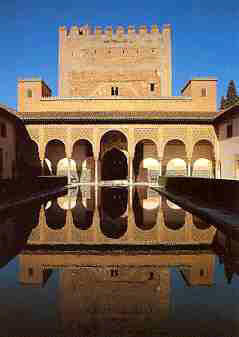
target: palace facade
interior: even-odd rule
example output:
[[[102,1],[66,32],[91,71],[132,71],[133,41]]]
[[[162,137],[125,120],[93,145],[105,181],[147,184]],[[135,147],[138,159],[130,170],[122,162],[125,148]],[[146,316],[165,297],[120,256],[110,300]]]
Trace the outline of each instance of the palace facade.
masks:
[[[221,108],[220,112],[216,118],[214,123],[216,128],[220,149],[220,155],[221,171],[222,177],[239,180],[239,99],[234,81],[230,81],[226,97],[222,97]]]
[[[156,24],[150,28],[143,26],[136,28],[130,26],[126,29],[120,26],[115,29],[108,27],[104,30],[97,26],[94,31],[88,26],[67,28],[59,27],[59,96],[55,97],[51,95],[51,90],[41,78],[22,79],[18,80],[18,115],[23,120],[32,139],[36,143],[44,174],[53,174],[62,175],[68,173],[69,181],[73,179],[83,182],[96,182],[111,180],[127,180],[131,183],[139,181],[153,181],[159,175],[179,175],[220,177],[220,165],[219,144],[213,123],[217,114],[216,101],[216,92],[217,80],[213,77],[203,77],[193,78],[186,83],[179,96],[172,96],[172,31],[170,25],[164,25],[161,30]]]

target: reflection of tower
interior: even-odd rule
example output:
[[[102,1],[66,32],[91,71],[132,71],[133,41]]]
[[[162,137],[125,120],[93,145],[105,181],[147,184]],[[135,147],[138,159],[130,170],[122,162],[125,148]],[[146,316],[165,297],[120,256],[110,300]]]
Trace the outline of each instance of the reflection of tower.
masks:
[[[27,285],[43,287],[51,275],[52,271],[52,269],[48,269],[44,268],[40,265],[35,263],[34,255],[20,255],[19,258],[19,266],[20,264],[19,271],[20,269],[19,276],[19,282],[23,285]]]
[[[120,266],[110,266],[106,267],[82,267],[75,269],[62,270],[60,274],[59,296],[60,300],[60,308],[62,323],[62,327],[65,334],[74,335],[93,335],[101,336],[110,335],[117,333],[124,336],[131,335],[132,331],[135,333],[149,329],[160,328],[162,322],[167,318],[169,313],[170,291],[170,272],[168,268],[152,267]]]
[[[171,287],[170,282],[170,267],[179,267],[182,275],[188,285],[213,285],[215,256],[206,252],[188,253],[175,253],[171,250],[167,254],[164,249],[163,253],[150,255],[146,253],[120,254],[99,253],[95,254],[56,253],[30,254],[30,250],[20,256],[20,270],[19,279],[21,283],[27,285],[44,286],[52,270],[60,267],[59,292],[59,307],[64,335],[104,336],[109,335],[121,335],[130,336],[139,334],[152,336],[167,327],[170,310]]]
[[[198,261],[198,263],[191,266],[181,268],[180,270],[183,277],[187,285],[192,286],[204,285],[207,286],[212,286],[213,282],[214,274],[215,256],[211,254],[205,255],[207,254],[200,256],[200,261]]]

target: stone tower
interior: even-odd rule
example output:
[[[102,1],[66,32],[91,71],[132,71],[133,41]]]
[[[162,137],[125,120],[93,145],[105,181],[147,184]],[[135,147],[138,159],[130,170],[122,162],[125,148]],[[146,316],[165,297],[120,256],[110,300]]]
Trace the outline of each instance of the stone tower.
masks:
[[[88,25],[83,27],[73,26],[69,30],[64,27],[60,27],[59,32],[59,95],[63,97],[82,96],[120,96],[129,97],[172,96],[172,90],[171,40],[171,25],[164,25],[161,32],[156,24],[149,29],[145,26],[141,26],[137,29],[130,25],[127,29],[121,26],[114,28],[108,27],[104,30],[97,26],[93,31]]]

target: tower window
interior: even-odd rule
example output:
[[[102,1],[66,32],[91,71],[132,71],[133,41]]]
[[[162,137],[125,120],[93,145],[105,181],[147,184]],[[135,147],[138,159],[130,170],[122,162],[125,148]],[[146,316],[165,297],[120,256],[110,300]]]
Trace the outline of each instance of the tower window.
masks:
[[[0,126],[0,131],[1,137],[6,138],[7,134],[7,129],[5,124],[3,123],[1,123]]]
[[[3,150],[4,149],[0,148],[0,178],[2,178],[3,170]]]
[[[33,268],[28,268],[28,273],[30,278],[32,278],[34,273]]]
[[[118,96],[118,87],[111,87],[111,95],[114,96]]]
[[[116,269],[111,269],[110,271],[111,277],[117,277],[118,275],[118,270]]]
[[[202,88],[201,91],[201,95],[202,97],[206,97],[207,95],[207,89],[206,88]]]
[[[233,130],[232,123],[231,123],[227,125],[227,138],[231,138],[233,135]]]
[[[27,96],[28,98],[32,98],[32,91],[33,90],[29,89],[27,91]]]
[[[150,90],[151,92],[155,91],[155,83],[150,83]]]

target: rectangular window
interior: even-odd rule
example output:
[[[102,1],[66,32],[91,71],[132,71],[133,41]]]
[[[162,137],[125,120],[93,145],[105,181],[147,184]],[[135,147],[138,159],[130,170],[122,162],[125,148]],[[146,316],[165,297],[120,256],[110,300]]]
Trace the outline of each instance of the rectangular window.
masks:
[[[33,90],[29,89],[27,91],[27,96],[28,98],[32,98],[32,91]]]
[[[1,123],[0,126],[0,133],[1,137],[6,138],[7,134],[7,132],[6,125],[3,123]]]
[[[239,160],[237,160],[236,163],[236,179],[239,180]]]
[[[111,95],[114,96],[118,96],[118,87],[111,87]]]
[[[3,174],[3,151],[1,147],[0,149],[0,178],[2,178]]]
[[[233,135],[233,131],[232,124],[233,123],[227,125],[227,138],[231,138]]]
[[[151,92],[155,91],[155,83],[150,83],[150,90]]]
[[[201,91],[201,95],[202,97],[206,97],[207,95],[207,89],[206,88],[202,88]]]

